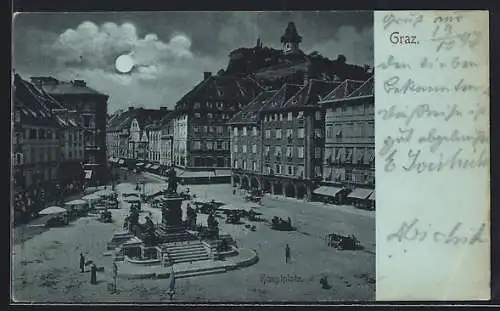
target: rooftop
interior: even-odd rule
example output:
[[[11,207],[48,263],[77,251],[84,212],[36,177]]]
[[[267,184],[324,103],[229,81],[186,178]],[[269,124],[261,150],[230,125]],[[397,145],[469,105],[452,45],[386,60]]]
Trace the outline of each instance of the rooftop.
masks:
[[[331,101],[343,99],[350,95],[352,93],[362,85],[366,82],[364,81],[352,80],[348,79],[344,81],[333,90],[324,97],[322,98],[321,102]],[[371,80],[373,81],[372,77]]]
[[[245,124],[258,122],[258,116],[259,112],[263,109],[268,99],[272,97],[278,91],[263,91],[255,98],[242,110],[233,117],[229,122],[231,124]]]
[[[228,98],[235,99],[239,99],[237,98],[248,100],[254,97],[259,92],[263,90],[254,80],[243,77],[219,76],[210,76],[202,81],[178,101],[176,108],[191,109],[192,105],[195,101],[203,101],[209,99],[224,99]]]
[[[45,77],[31,77],[31,81],[36,85],[41,88],[46,92],[53,95],[79,94],[77,95],[87,94],[107,96],[87,86],[85,80],[61,81],[51,76]]]

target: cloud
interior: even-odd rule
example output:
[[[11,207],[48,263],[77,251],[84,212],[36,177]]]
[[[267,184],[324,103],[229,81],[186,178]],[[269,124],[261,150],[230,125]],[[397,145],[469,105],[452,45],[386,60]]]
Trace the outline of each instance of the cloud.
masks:
[[[364,29],[358,30],[352,26],[340,26],[335,36],[330,39],[327,39],[312,46],[311,51],[317,51],[323,55],[332,59],[336,59],[339,54],[343,54],[347,58],[347,62],[349,63],[361,65],[373,65],[373,26],[362,28]]]
[[[210,57],[195,56],[191,50],[192,42],[186,34],[177,32],[172,34],[171,39],[163,41],[156,33],[149,33],[142,37],[138,35],[136,27],[130,23],[117,24],[108,22],[99,26],[93,22],[85,21],[75,28],[67,29],[57,35],[47,36],[47,40],[40,42],[38,52],[44,54],[43,58],[52,60],[53,67],[40,74],[51,74],[62,80],[84,79],[89,86],[110,96],[108,110],[112,111],[123,108],[128,105],[134,105],[155,108],[162,106],[173,108],[177,100],[202,80],[202,71],[213,71],[224,67],[225,63]],[[116,57],[128,53],[134,60],[135,65],[130,74],[121,74],[116,71],[115,64]],[[38,74],[33,68],[29,68],[30,74]],[[41,35],[40,31],[34,34]]]

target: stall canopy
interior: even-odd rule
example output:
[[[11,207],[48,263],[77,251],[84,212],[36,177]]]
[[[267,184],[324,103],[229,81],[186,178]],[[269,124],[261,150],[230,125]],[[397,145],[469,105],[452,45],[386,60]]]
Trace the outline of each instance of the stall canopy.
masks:
[[[146,164],[145,167],[146,169],[151,167],[151,164]]]
[[[157,170],[161,167],[158,165],[154,165],[150,168],[153,170]]]
[[[348,196],[348,198],[362,199],[366,199],[373,193],[373,189],[355,188]]]
[[[63,213],[67,211],[66,209],[58,206],[51,206],[49,207],[44,209],[39,212],[40,215],[50,215]]]
[[[139,167],[144,165],[144,163],[142,162],[140,162],[135,165]]]
[[[368,200],[376,201],[375,200],[375,189],[370,196],[369,195]]]
[[[333,197],[337,195],[341,190],[342,192],[342,188],[338,187],[328,186],[320,186],[320,187],[314,190],[313,193],[316,194],[325,196],[329,196]]]
[[[67,205],[82,205],[87,204],[87,202],[83,200],[77,199],[78,200],[74,200],[69,202],[64,203]]]
[[[118,161],[118,165],[119,164],[123,165],[125,161],[123,160],[125,159],[121,159]]]

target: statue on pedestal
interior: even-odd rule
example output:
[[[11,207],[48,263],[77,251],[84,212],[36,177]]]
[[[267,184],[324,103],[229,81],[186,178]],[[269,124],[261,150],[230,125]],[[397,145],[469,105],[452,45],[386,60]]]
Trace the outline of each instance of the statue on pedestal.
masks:
[[[168,185],[167,192],[170,193],[177,193],[178,180],[177,177],[176,172],[173,166],[169,169],[167,176],[168,178]]]

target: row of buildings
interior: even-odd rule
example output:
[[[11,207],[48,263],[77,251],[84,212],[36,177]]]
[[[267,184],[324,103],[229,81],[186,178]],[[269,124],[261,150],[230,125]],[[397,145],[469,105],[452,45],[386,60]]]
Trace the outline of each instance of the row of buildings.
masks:
[[[240,48],[229,53],[229,66],[215,75],[205,71],[200,82],[177,102],[173,111],[130,108],[111,119],[108,125],[108,148],[112,160],[157,168],[173,165],[188,170],[231,169],[233,183],[246,188],[258,188],[272,193],[310,199],[314,194],[332,197],[338,202],[350,197],[374,198],[374,155],[373,72],[365,68],[346,64],[344,55],[333,62],[315,53],[307,55],[299,49],[302,39],[293,23],[289,23],[281,39],[282,50],[264,47],[259,39],[254,48]]]
[[[14,196],[14,213],[16,219],[36,212],[65,193],[78,190],[85,182],[96,182],[103,177],[106,164],[105,135],[105,126],[107,111],[107,96],[86,87],[83,81],[62,82],[50,77],[33,77],[31,83],[15,73],[12,86],[13,102],[12,137],[12,181]]]
[[[261,189],[266,192],[304,199],[311,199],[315,195],[333,198],[338,204],[350,199],[370,205],[374,199],[375,176],[374,171],[374,108],[373,77],[365,81],[346,80],[332,82],[311,79],[302,85],[285,84],[279,90],[263,92],[229,122],[232,126],[231,137],[232,183],[245,188]]]

